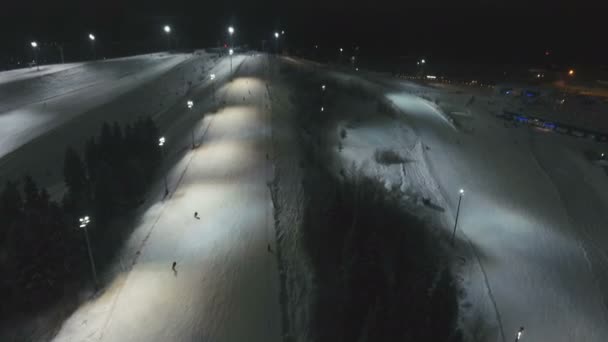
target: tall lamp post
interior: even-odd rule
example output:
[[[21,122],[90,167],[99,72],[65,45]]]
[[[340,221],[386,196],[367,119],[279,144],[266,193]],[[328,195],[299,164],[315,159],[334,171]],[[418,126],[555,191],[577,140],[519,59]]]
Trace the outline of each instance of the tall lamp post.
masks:
[[[39,71],[38,54],[38,45],[36,41],[32,41],[30,44],[33,49],[34,53],[34,61],[36,64],[38,72]]]
[[[459,199],[458,203],[456,216],[454,225],[452,237],[451,241],[452,245],[454,245],[456,229],[457,227],[461,202],[464,192],[463,188],[462,190],[461,188],[459,191]]]
[[[164,160],[164,151],[163,147],[166,141],[165,137],[160,137],[159,140],[159,144],[161,151],[161,155],[163,158]],[[167,179],[167,175],[165,171],[164,176],[165,194],[165,196],[167,196],[169,192],[168,188]]]
[[[275,42],[275,54],[278,54],[279,50],[279,38],[280,36],[278,32],[274,32]]]
[[[235,31],[233,26],[229,26],[228,29],[229,36],[229,40],[230,48],[233,48],[233,35]]]
[[[215,107],[216,103],[215,88],[215,84],[214,79],[215,81],[216,76],[213,72],[211,75],[210,73],[210,77],[212,89],[212,97],[214,105]]]
[[[169,25],[165,25],[163,29],[166,35],[167,39],[167,46],[169,52],[170,50],[170,41],[171,27]]]
[[[96,55],[95,42],[96,37],[91,33],[89,33],[88,37],[91,43],[91,47],[93,54],[93,59],[96,59]]]
[[[230,71],[232,75],[232,68],[233,70],[232,64],[233,66],[232,61],[232,56],[234,52],[235,51],[231,48],[229,49],[230,61]]]
[[[195,148],[194,134],[194,131],[196,126],[194,124],[191,133],[192,150],[193,149]],[[192,109],[194,104],[192,100],[188,100],[187,103],[187,107],[190,111]]]
[[[98,286],[98,282],[96,270],[93,256],[87,229],[87,225],[91,222],[89,216],[85,216],[81,218],[80,217],[79,222],[80,222],[79,227],[83,229],[85,233],[85,238],[87,246],[88,253],[91,266],[95,290]]]

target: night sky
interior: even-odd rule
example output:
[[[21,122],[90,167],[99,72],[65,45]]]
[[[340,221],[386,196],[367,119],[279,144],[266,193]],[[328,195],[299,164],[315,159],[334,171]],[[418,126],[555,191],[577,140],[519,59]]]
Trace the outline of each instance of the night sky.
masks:
[[[124,45],[145,52],[159,48],[163,43],[162,25],[170,24],[183,47],[208,47],[222,41],[226,27],[232,23],[237,29],[238,41],[256,47],[276,29],[285,29],[291,47],[304,47],[318,44],[327,48],[361,46],[362,53],[388,55],[424,55],[437,60],[460,62],[464,61],[490,63],[533,63],[543,61],[545,51],[549,50],[554,61],[560,63],[602,64],[608,57],[606,18],[608,14],[608,1],[423,1],[254,1],[120,1],[116,0],[96,1],[33,0],[29,1],[3,1],[0,10],[0,39],[3,43],[0,57],[27,55],[31,39],[45,43],[58,42],[74,48],[87,44],[86,37],[89,31],[94,32],[100,44],[112,45],[116,54],[138,52],[125,50]]]

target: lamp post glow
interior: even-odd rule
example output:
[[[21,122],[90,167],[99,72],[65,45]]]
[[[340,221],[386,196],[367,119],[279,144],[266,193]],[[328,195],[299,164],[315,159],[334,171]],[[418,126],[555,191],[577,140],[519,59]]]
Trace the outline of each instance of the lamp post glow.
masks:
[[[279,38],[279,34],[280,33],[276,32],[274,33],[274,37],[278,39]]]
[[[214,79],[215,81],[216,76],[213,72],[211,75],[210,73],[210,77],[212,89],[212,96],[214,104],[214,107],[216,102],[215,91],[215,84]]]
[[[193,128],[191,132],[191,137],[192,149],[196,148],[195,147],[194,134],[195,126],[193,126]],[[193,108],[194,104],[192,100],[188,100],[187,103],[187,107],[190,111]]]
[[[163,28],[164,31],[166,35],[167,39],[167,49],[170,50],[170,37],[171,31],[172,31],[170,26],[169,25],[165,25]]]
[[[95,265],[88,235],[88,232],[86,228],[89,223],[90,223],[90,219],[89,216],[85,216],[79,219],[79,227],[83,229],[85,233],[85,238],[87,246],[88,253],[91,266],[95,289],[97,289],[98,283],[98,282]]]
[[[163,147],[166,141],[165,137],[160,137],[159,140],[159,144],[158,144],[161,150],[161,155],[164,159],[164,149]],[[168,188],[167,179],[167,175],[165,171],[164,178],[165,192],[165,196],[167,196],[169,192]]]
[[[34,53],[34,61],[36,64],[38,72],[39,71],[38,54],[38,45],[36,41],[32,41],[30,44],[33,49]]]
[[[95,44],[96,37],[91,33],[90,32],[88,36],[90,43],[91,41],[91,47],[93,54],[93,59],[96,59],[96,55]]]
[[[234,43],[233,42],[233,36],[235,32],[235,30],[233,26],[229,26],[228,29],[229,36],[230,42],[230,48],[233,48]]]
[[[234,52],[232,48],[229,49],[230,63],[230,71],[232,75],[232,56]]]
[[[459,199],[458,203],[456,216],[454,225],[452,237],[451,242],[453,246],[455,239],[455,235],[458,222],[459,214],[461,203],[462,198],[465,190],[461,189],[459,191]]]

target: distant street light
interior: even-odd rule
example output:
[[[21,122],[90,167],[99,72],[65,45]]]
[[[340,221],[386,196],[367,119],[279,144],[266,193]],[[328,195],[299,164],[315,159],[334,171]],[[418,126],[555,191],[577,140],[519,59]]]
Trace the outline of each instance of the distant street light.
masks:
[[[279,38],[279,33],[277,32],[274,33],[275,38],[279,39],[277,38]]]
[[[460,208],[461,204],[462,196],[463,198],[464,191],[465,190],[461,189],[459,191],[459,199],[458,203],[457,210],[454,227],[453,229],[453,233],[451,241],[452,245],[454,245],[455,237],[456,230],[458,221]]]
[[[164,32],[166,33],[167,41],[167,48],[169,52],[170,50],[170,37],[171,31],[172,31],[170,26],[169,25],[165,25],[163,28]]]
[[[161,151],[161,155],[164,160],[165,155],[164,154],[164,149],[163,147],[166,141],[165,137],[160,137],[159,140],[159,144]],[[165,198],[167,196],[169,192],[168,188],[167,179],[167,172],[165,172],[164,175],[165,194]]]
[[[33,49],[34,53],[34,61],[37,67],[38,72],[39,71],[38,54],[38,45],[36,41],[32,41],[30,44]]]
[[[421,62],[420,60],[421,64],[425,64],[426,63],[425,59],[421,59]]]
[[[96,37],[91,33],[89,33],[88,37],[91,43],[91,47],[93,54],[93,59],[96,59],[96,55],[95,42]]]
[[[191,137],[192,149],[196,148],[195,147],[194,135],[195,125],[193,125],[193,127],[191,131]],[[187,107],[189,110],[193,108],[194,104],[192,100],[188,100],[187,103]]]
[[[230,45],[231,49],[233,46],[234,48],[233,37],[235,30],[233,26],[229,26],[228,29],[229,37],[230,41]]]
[[[213,72],[211,75],[210,73],[210,77],[212,88],[212,96],[214,104],[214,106],[216,102],[215,91],[215,84],[214,79],[215,81],[216,76]]]
[[[570,69],[568,72],[569,77],[570,76],[574,76],[575,72],[574,69]]]
[[[281,35],[284,35],[285,33],[285,32],[283,29],[281,32]]]
[[[339,48],[340,55],[339,56],[339,64],[341,64],[342,58],[343,48]]]
[[[233,70],[232,65],[233,65],[232,62],[232,56],[234,52],[232,48],[229,49],[230,63],[230,71],[232,75],[232,68]]]
[[[321,87],[322,91],[325,91],[326,87],[324,83]]]
[[[90,219],[89,216],[85,216],[79,219],[79,227],[83,229],[85,233],[85,237],[88,253],[91,266],[95,289],[97,290],[98,284],[96,269],[93,257],[92,250],[90,245],[90,241],[88,236],[88,232],[86,228],[89,223],[90,223]]]

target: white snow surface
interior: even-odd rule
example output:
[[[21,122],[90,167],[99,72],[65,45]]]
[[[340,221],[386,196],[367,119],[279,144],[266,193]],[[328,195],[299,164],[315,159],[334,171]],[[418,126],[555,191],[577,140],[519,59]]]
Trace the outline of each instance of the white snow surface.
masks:
[[[439,218],[446,230],[452,232],[460,187],[465,190],[458,224],[455,263],[466,291],[462,311],[467,336],[476,341],[514,341],[518,328],[524,326],[524,341],[608,341],[608,234],[605,228],[608,221],[608,179],[604,170],[583,157],[583,150],[601,150],[605,145],[527,128],[505,128],[502,121],[493,116],[497,108],[490,108],[484,102],[502,106],[500,98],[475,94],[478,99],[476,105],[453,115],[454,119],[465,123],[467,129],[457,129],[449,116],[433,103],[416,95],[439,99],[442,105],[457,103],[462,109],[471,94],[452,95],[457,93],[399,80],[375,73],[350,73],[329,71],[327,76],[343,82],[355,82],[370,90],[380,92],[395,105],[408,123],[405,129],[384,120],[368,122],[354,127],[348,127],[343,151],[339,153],[345,166],[353,162],[367,175],[379,178],[389,188],[399,186],[405,198],[427,197],[433,199],[444,211]],[[408,160],[404,163],[395,165],[380,165],[374,161],[373,154],[377,149],[392,149]]]
[[[131,266],[117,274],[100,296],[82,305],[63,325],[55,341],[280,341],[279,280],[275,256],[267,251],[268,244],[275,249],[271,198],[266,184],[272,177],[272,163],[265,157],[270,148],[269,102],[265,85],[262,79],[264,56],[240,57],[236,59],[238,65],[235,78],[218,90],[218,98],[227,101],[226,106],[215,114],[209,113],[195,127],[203,136],[199,147],[184,154],[173,165],[169,172],[170,196],[164,201],[153,206],[142,216],[130,245],[141,244]],[[189,136],[183,131],[172,136],[175,145],[188,144]],[[177,261],[176,273],[171,270],[172,261]],[[220,72],[228,74],[225,62]],[[126,252],[123,261],[133,256]],[[197,211],[200,221],[192,216]]]
[[[426,157],[453,214],[458,202],[458,189],[465,188],[459,224],[459,238],[463,231],[480,259],[496,309],[501,331],[498,340],[511,340],[521,325],[526,328],[525,339],[535,341],[605,341],[608,337],[608,319],[606,307],[606,257],[599,246],[607,246],[606,234],[599,227],[605,225],[605,204],[596,197],[595,192],[606,192],[606,181],[592,185],[571,172],[558,183],[554,180],[554,173],[560,173],[559,164],[572,165],[577,158],[570,158],[564,152],[572,138],[551,136],[559,142],[546,143],[540,148],[529,143],[532,139],[542,141],[546,138],[528,130],[504,129],[496,119],[482,112],[475,113],[473,134],[464,134],[447,125],[442,115],[420,98],[399,92],[386,94],[388,98],[410,118],[423,142],[431,147]],[[570,206],[578,206],[583,213],[575,213]],[[598,211],[585,210],[591,202]],[[597,248],[595,253],[589,253],[595,244]]]
[[[82,63],[46,76],[0,84],[0,108],[9,108],[0,112],[0,180],[18,179],[24,174],[31,174],[40,185],[48,187],[52,195],[60,195],[62,186],[61,170],[64,151],[67,146],[81,148],[87,139],[98,134],[102,123],[115,121],[121,124],[135,121],[137,117],[151,116],[159,122],[163,131],[175,125],[175,118],[169,120],[179,101],[185,101],[184,97],[198,85],[209,85],[208,72],[216,65],[210,55],[204,53],[188,54],[172,54],[161,53],[110,60]],[[3,100],[8,93],[12,94],[8,101]],[[227,65],[227,61],[221,60],[222,68]],[[221,80],[218,75],[218,85]]]

